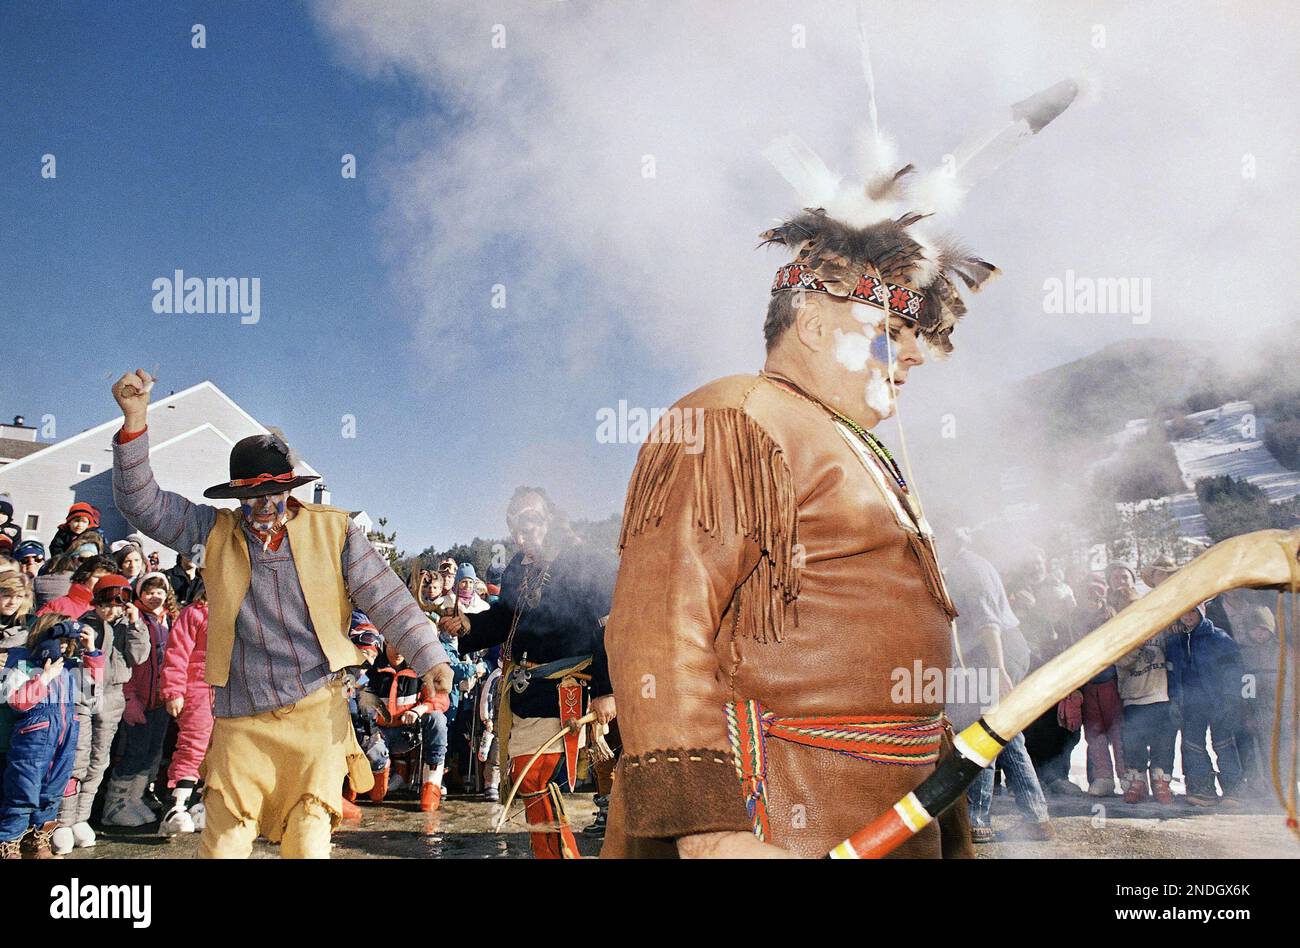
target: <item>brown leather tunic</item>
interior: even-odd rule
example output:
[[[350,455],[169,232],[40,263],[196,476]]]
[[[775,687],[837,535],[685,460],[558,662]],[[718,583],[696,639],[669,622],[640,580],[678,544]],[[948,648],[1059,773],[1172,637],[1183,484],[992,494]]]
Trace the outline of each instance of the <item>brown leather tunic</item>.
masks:
[[[625,512],[622,560],[605,637],[625,754],[617,770],[604,856],[669,853],[663,843],[691,833],[750,829],[728,742],[724,703],[752,697],[780,716],[934,714],[943,705],[895,703],[891,698],[894,669],[949,667],[951,608],[928,541],[922,541],[885,468],[816,405],[763,377],[737,376],[716,381],[683,398],[676,408],[704,409],[703,450],[693,456],[677,445],[646,443],[639,457]],[[804,856],[820,856],[918,785],[933,767],[880,764],[770,738],[767,742],[770,841]],[[933,824],[899,850],[902,855],[939,856],[938,828]]]

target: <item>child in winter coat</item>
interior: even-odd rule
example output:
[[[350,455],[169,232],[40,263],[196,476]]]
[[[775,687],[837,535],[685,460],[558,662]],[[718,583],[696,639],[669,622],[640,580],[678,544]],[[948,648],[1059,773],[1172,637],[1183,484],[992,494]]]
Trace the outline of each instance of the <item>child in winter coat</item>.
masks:
[[[69,509],[64,523],[59,526],[49,546],[49,559],[54,559],[75,545],[74,541],[78,540],[86,534],[97,534],[102,550],[103,544],[103,536],[100,530],[100,515],[98,510],[89,503],[80,502],[72,504]]]
[[[438,810],[441,799],[441,781],[448,744],[447,712],[450,706],[449,694],[436,692],[424,685],[416,672],[395,649],[394,644],[388,641],[375,660],[369,673],[368,693],[363,704],[376,709],[378,724],[388,749],[410,746],[411,728],[419,727],[422,739],[425,768],[420,797],[420,809],[426,812]],[[377,774],[371,799],[382,800],[390,783],[389,768]]]
[[[357,669],[346,692],[352,724],[359,745],[365,753],[375,779],[375,787],[368,794],[374,802],[381,802],[386,794],[390,761],[389,752],[377,720],[379,712],[378,703],[369,691],[370,677],[374,663],[382,647],[382,639],[377,629],[362,612],[353,611],[351,621],[350,638],[365,657],[365,664]],[[349,778],[345,778],[344,799],[344,819],[359,819],[360,812],[349,807],[357,797]]]
[[[167,837],[203,829],[204,811],[202,801],[189,805],[189,800],[197,784],[213,727],[212,688],[205,682],[208,608],[204,584],[200,579],[195,582],[192,602],[182,610],[172,628],[162,671],[162,695],[166,712],[177,721],[178,735],[168,771],[168,786],[172,791],[172,802],[160,825],[159,834]]]
[[[1182,758],[1187,787],[1187,802],[1196,806],[1213,806],[1221,803],[1215,788],[1215,773],[1206,746],[1207,730],[1218,762],[1218,775],[1225,805],[1236,805],[1243,781],[1243,771],[1236,743],[1241,717],[1242,666],[1239,648],[1232,638],[1206,618],[1204,605],[1180,618],[1165,642],[1167,660],[1176,680],[1182,732]]]
[[[143,799],[143,793],[156,778],[161,763],[164,742],[171,719],[163,705],[162,670],[171,624],[177,613],[175,597],[165,576],[160,571],[139,575],[134,584],[137,610],[149,631],[150,649],[147,659],[135,665],[124,688],[123,737],[122,755],[115,768],[108,789],[109,798],[121,802],[111,809],[106,804],[103,816],[104,825],[136,827],[154,822],[158,818]]]
[[[109,764],[112,744],[121,720],[125,703],[124,686],[130,679],[133,667],[149,658],[150,646],[149,629],[140,617],[127,580],[116,574],[108,574],[96,581],[92,594],[92,608],[79,618],[94,633],[94,648],[104,653],[104,664],[91,675],[89,668],[82,669],[77,711],[80,726],[73,772],[75,790],[64,797],[59,814],[58,849],[68,846],[68,830],[76,847],[85,848],[95,845],[95,835],[88,822],[94,800]],[[110,794],[105,803],[105,811],[123,802]]]
[[[10,674],[4,678],[5,700],[19,714],[12,735],[4,781],[4,802],[0,806],[0,858],[52,858],[51,843],[60,802],[71,775],[79,730],[76,708],[79,664],[92,671],[103,669],[104,655],[93,648],[92,632],[77,621],[48,616],[36,625],[26,660],[31,676],[17,683]]]
[[[1170,805],[1173,800],[1170,784],[1177,731],[1174,722],[1169,666],[1165,659],[1163,632],[1138,647],[1116,662],[1119,694],[1123,705],[1123,752],[1126,768],[1122,781],[1125,803],[1135,804],[1144,801],[1149,793],[1160,805]]]

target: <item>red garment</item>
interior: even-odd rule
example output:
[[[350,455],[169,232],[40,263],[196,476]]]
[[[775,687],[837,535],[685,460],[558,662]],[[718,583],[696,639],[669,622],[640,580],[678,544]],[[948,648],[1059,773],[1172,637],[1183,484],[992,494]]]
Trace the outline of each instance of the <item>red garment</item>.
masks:
[[[51,613],[59,613],[75,619],[79,618],[92,608],[93,600],[93,595],[90,588],[81,584],[73,584],[66,595],[52,600],[44,605],[37,613],[38,617]]]
[[[1113,679],[1102,683],[1088,683],[1083,686],[1083,724],[1088,756],[1092,771],[1092,779],[1115,779],[1116,773],[1123,774],[1126,770],[1123,756],[1122,741],[1123,706],[1119,694],[1117,681]],[[1115,759],[1112,765],[1111,753]]]
[[[535,859],[579,858],[577,844],[569,825],[556,812],[546,788],[562,757],[560,753],[542,754],[532,765],[519,788],[518,795],[525,803],[526,818],[530,826],[554,827],[559,822],[559,829],[529,833]],[[518,773],[528,763],[529,757],[516,757],[510,759],[510,781],[518,780]]]
[[[168,772],[168,787],[174,787],[182,779],[196,780],[209,743],[213,724],[212,705],[212,690],[204,680],[207,638],[208,603],[196,602],[183,609],[172,628],[162,670],[162,694],[164,700],[180,697],[184,699],[182,710],[177,719],[178,735]]]
[[[186,696],[192,685],[206,685],[204,680],[206,659],[208,604],[204,602],[196,602],[187,606],[180,612],[171,630],[161,674],[163,700]]]
[[[141,612],[150,634],[151,649],[146,660],[132,668],[132,675],[124,687],[126,706],[124,717],[128,724],[144,724],[144,712],[161,707],[163,703],[162,682],[162,663],[169,641],[168,628],[169,622],[165,614],[161,619]]]

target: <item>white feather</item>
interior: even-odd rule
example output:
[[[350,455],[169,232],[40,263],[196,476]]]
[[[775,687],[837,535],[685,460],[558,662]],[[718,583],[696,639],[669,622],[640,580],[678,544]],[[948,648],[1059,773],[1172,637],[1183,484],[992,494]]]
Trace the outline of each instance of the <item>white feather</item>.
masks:
[[[840,184],[840,177],[832,172],[821,158],[796,134],[788,134],[769,143],[762,153],[796,192],[803,207],[815,208],[824,206],[835,194]]]

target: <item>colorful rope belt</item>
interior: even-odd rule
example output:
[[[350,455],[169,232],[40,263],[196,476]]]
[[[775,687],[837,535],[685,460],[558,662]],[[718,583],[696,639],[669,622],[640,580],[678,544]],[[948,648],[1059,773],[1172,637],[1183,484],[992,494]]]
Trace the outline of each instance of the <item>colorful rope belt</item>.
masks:
[[[913,716],[819,717],[800,718],[782,717],[764,709],[756,700],[730,702],[725,706],[731,751],[755,834],[760,840],[767,840],[770,834],[767,806],[766,774],[767,770],[766,740],[771,737],[810,747],[833,751],[864,761],[909,766],[933,764],[938,760],[942,731],[942,715]]]

